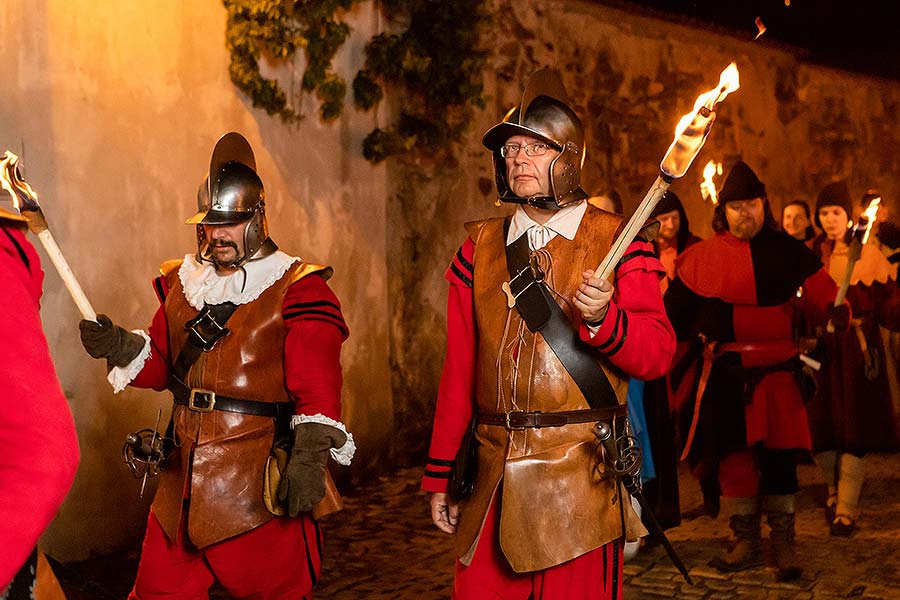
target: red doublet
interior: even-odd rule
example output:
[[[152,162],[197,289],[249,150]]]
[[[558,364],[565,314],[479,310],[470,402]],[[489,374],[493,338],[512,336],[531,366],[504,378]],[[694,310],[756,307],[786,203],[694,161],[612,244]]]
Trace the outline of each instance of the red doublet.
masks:
[[[271,598],[275,600],[306,598],[315,583],[320,567],[321,542],[319,529],[307,512],[296,518],[276,517],[255,529],[198,550],[181,535],[174,542],[164,534],[155,515],[151,511],[137,579],[130,598],[140,600],[204,597],[214,574],[235,598]],[[337,298],[322,277],[310,274],[289,286],[282,302],[282,315],[286,332],[284,347],[284,377],[286,393],[294,403],[296,414],[311,415],[320,414],[335,420],[340,420],[342,374],[340,364],[340,348],[348,333]],[[151,355],[130,385],[163,390],[169,377],[171,360],[164,302],[169,290],[164,276],[153,282],[161,303],[150,327]],[[183,518],[180,528],[185,532]]]
[[[0,551],[0,590],[4,589],[31,553],[41,534],[53,518],[72,484],[79,459],[79,450],[73,419],[56,375],[42,327],[39,311],[43,276],[38,255],[25,237],[24,230],[0,220],[0,288],[3,292],[4,311],[0,311],[0,356],[3,405],[0,415],[0,521],[2,528]]]

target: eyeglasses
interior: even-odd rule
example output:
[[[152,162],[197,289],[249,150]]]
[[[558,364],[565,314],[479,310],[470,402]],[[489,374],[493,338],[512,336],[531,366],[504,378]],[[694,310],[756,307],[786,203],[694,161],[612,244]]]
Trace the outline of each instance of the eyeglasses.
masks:
[[[505,158],[515,158],[519,153],[520,149],[524,149],[527,156],[540,156],[545,155],[550,147],[547,143],[539,142],[528,144],[523,146],[518,144],[504,144],[500,149],[501,156]]]

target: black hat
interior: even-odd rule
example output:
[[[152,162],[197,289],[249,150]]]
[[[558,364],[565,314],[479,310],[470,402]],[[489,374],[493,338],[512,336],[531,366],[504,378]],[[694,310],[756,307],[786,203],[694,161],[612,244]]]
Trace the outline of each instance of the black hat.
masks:
[[[663,197],[651,213],[650,217],[656,217],[662,214],[673,211],[684,212],[683,206],[678,196],[672,190],[667,190]]]
[[[765,186],[758,178],[754,171],[744,161],[739,161],[730,171],[719,194],[719,202],[723,205],[730,201],[741,200],[747,200],[766,197]]]
[[[849,220],[852,214],[852,202],[848,186],[845,181],[839,181],[828,184],[824,187],[819,194],[816,202],[814,218],[815,223],[820,229],[822,226],[819,217],[819,209],[826,206],[837,206],[843,208]]]

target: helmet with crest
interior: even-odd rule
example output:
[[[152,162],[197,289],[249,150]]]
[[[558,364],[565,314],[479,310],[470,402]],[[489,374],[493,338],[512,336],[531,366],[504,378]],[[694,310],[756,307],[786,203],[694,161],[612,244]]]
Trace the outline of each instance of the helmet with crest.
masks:
[[[534,73],[527,84],[520,104],[510,109],[501,122],[487,131],[482,140],[484,146],[492,151],[496,181],[500,202],[527,204],[544,209],[558,209],[588,197],[580,185],[580,177],[585,155],[584,129],[581,120],[572,108],[558,71],[547,67]],[[502,154],[502,149],[507,140],[514,135],[524,135],[541,140],[559,152],[549,166],[550,196],[519,197],[512,190],[508,180],[506,162]]]
[[[213,151],[209,172],[198,191],[198,212],[185,223],[197,225],[198,251],[197,260],[211,262],[209,243],[203,225],[220,225],[246,223],[244,230],[244,254],[233,266],[240,266],[246,262],[256,260],[272,254],[277,250],[277,245],[269,238],[265,212],[265,196],[263,184],[256,171],[255,159],[248,141],[240,133],[230,132],[220,138]]]

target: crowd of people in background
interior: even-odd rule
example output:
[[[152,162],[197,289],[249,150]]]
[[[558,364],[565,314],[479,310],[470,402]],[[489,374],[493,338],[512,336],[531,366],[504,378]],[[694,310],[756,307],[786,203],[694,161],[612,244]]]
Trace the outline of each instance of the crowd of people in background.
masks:
[[[703,242],[692,233],[681,200],[669,191],[651,216],[660,224],[653,248],[667,272],[660,285],[680,344],[668,375],[649,382],[631,381],[629,389],[629,418],[644,453],[643,487],[664,529],[678,525],[681,519],[676,458],[686,459],[704,497],[701,511],[715,518],[724,504],[734,536],[728,551],[712,565],[724,571],[737,571],[762,565],[760,519],[767,514],[779,579],[795,579],[803,571],[793,547],[793,497],[799,490],[795,465],[816,461],[826,485],[825,514],[831,536],[851,536],[859,517],[866,453],[898,451],[900,300],[897,265],[900,260],[900,227],[890,219],[890,203],[869,188],[855,204],[845,180],[825,185],[812,205],[798,197],[785,203],[776,224],[764,186],[748,166],[739,162],[727,179],[713,217],[714,237]],[[730,246],[742,235],[729,226],[728,212],[758,198],[762,227],[749,238],[749,257]],[[881,204],[855,263],[848,259],[855,224],[876,200]],[[608,210],[622,213],[622,200],[616,191],[603,191],[590,201]],[[833,304],[835,287],[844,283],[846,315],[838,314]],[[790,356],[798,350],[813,360],[803,363]],[[780,325],[781,330],[768,336],[758,329]],[[721,275],[728,270],[744,275],[731,281]],[[799,243],[791,244],[775,233],[783,232]],[[641,541],[645,546],[657,543],[652,536]],[[741,260],[749,258],[752,268],[742,268]]]

